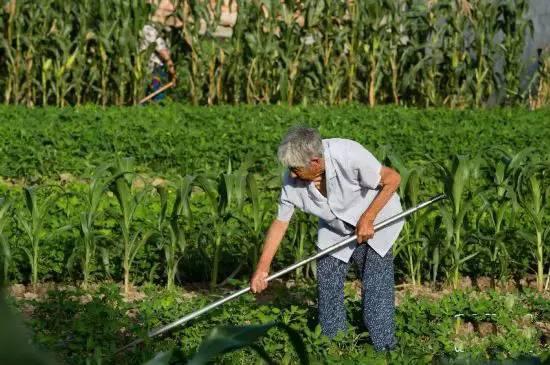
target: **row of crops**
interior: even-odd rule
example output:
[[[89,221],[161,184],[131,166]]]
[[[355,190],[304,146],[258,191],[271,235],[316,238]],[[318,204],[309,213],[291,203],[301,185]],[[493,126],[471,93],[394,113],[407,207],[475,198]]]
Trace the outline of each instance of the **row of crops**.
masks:
[[[492,359],[503,362],[547,363],[549,358],[547,344],[548,334],[544,335],[539,326],[550,319],[550,303],[545,295],[528,290],[515,294],[487,290],[483,292],[457,291],[437,297],[422,298],[409,295],[402,296],[396,311],[396,327],[399,349],[388,354],[377,353],[368,343],[368,335],[361,327],[361,299],[353,289],[346,285],[347,318],[351,325],[348,331],[331,340],[322,334],[317,323],[316,293],[315,286],[271,287],[273,295],[268,304],[251,295],[226,303],[221,309],[210,312],[206,317],[182,328],[157,341],[147,341],[137,350],[111,355],[114,350],[129,343],[132,334],[139,335],[144,331],[175,320],[220,297],[213,295],[190,296],[188,292],[161,290],[150,285],[142,288],[147,296],[141,301],[127,302],[121,294],[119,287],[113,284],[104,284],[92,291],[78,288],[51,291],[45,301],[19,300],[18,307],[23,311],[34,308],[33,320],[28,324],[36,334],[34,342],[38,348],[51,350],[60,363],[81,364],[145,364],[154,357],[156,364],[199,363],[241,364],[257,364],[260,360],[280,364],[308,364],[335,364],[377,364],[482,363]],[[0,330],[18,360],[10,363],[31,363],[30,359],[34,354],[26,337],[19,338],[13,316],[6,316]],[[52,361],[36,361],[32,364],[52,364]],[[42,352],[37,357],[44,360],[49,358]],[[230,349],[229,353],[218,355]]]
[[[37,284],[40,279],[51,275],[58,265],[62,265],[58,277],[68,270],[86,286],[90,280],[111,276],[117,280],[122,278],[127,291],[136,273],[140,280],[162,281],[172,288],[178,275],[189,275],[195,280],[210,281],[212,288],[228,276],[249,274],[259,257],[264,234],[274,213],[277,179],[262,179],[248,172],[244,164],[234,171],[231,166],[213,178],[206,175],[182,176],[168,182],[158,178],[150,183],[132,172],[127,160],[121,160],[116,167],[110,166],[98,170],[87,183],[75,183],[65,187],[47,185],[11,190],[9,196],[0,201],[0,225],[2,229],[2,256],[5,280],[15,277]],[[394,249],[401,273],[414,284],[446,279],[457,289],[462,274],[484,275],[503,280],[535,272],[539,291],[548,288],[548,232],[550,197],[548,161],[533,157],[530,149],[510,154],[496,149],[484,159],[460,155],[445,161],[431,160],[406,165],[395,155],[388,158],[403,177],[400,193],[407,207],[414,206],[430,193],[445,192],[450,199],[439,208],[422,212],[409,219]],[[301,259],[313,251],[316,225],[312,219],[299,215],[283,247],[277,265],[284,265]],[[315,271],[307,268],[296,272],[298,279]]]
[[[212,287],[233,278],[246,278],[255,267],[264,233],[273,216],[280,186],[280,169],[274,161],[274,150],[285,128],[293,122],[288,108],[270,108],[267,112],[245,108],[235,111],[243,124],[232,123],[225,107],[203,114],[192,108],[155,109],[158,118],[168,118],[172,124],[156,142],[164,145],[178,129],[192,135],[179,143],[210,154],[196,155],[196,163],[204,168],[195,170],[172,166],[164,171],[154,169],[155,163],[140,154],[149,152],[147,148],[134,150],[136,164],[120,151],[111,153],[87,173],[62,174],[62,182],[54,176],[24,176],[3,180],[0,212],[3,274],[4,280],[37,282],[44,280],[89,282],[106,279],[123,280],[127,291],[132,281],[164,283],[171,288],[176,282],[209,281]],[[527,139],[514,123],[508,125],[506,120],[516,121],[521,117],[530,118],[531,126],[543,138],[548,112],[526,113],[522,110],[477,112],[421,111],[400,111],[402,118],[397,118],[394,109],[345,108],[329,111],[322,108],[310,111],[311,125],[317,125],[325,137],[346,136],[363,142],[366,135],[377,158],[401,172],[400,194],[405,207],[413,206],[432,195],[444,192],[450,197],[444,204],[410,218],[394,249],[401,278],[416,284],[449,282],[454,287],[459,287],[461,275],[486,276],[503,281],[535,274],[538,290],[548,288],[550,198],[548,146],[542,141]],[[19,115],[33,127],[32,118],[43,123],[34,132],[49,131],[55,152],[63,156],[63,146],[73,146],[62,138],[61,124],[74,134],[74,143],[79,143],[77,131],[90,129],[81,120],[97,117],[95,109],[33,111],[7,108],[11,115]],[[313,252],[316,227],[315,220],[298,214],[276,259],[276,266],[285,266]],[[104,115],[105,123],[126,134],[125,138],[138,140],[148,134],[147,124],[138,124],[136,129],[124,128],[129,119],[139,121],[144,111],[139,109],[112,110]],[[23,142],[16,136],[27,133],[14,117],[10,127],[3,128],[6,152]],[[95,149],[83,142],[71,157],[85,166],[106,142],[98,140]],[[453,135],[453,125],[469,117],[478,120],[478,126],[469,123],[471,136]],[[247,123],[258,124],[257,113],[269,114],[251,136],[247,134]],[[419,154],[415,149],[427,135],[432,153]],[[309,266],[294,273],[298,278],[315,276],[315,266]],[[410,121],[417,138],[403,137]],[[206,136],[197,139],[193,132],[199,124]],[[148,120],[149,129],[159,129],[158,121]],[[499,132],[487,137],[482,136],[485,128]],[[226,121],[225,126],[212,121],[214,115]],[[471,153],[457,152],[472,143]],[[431,128],[422,129],[424,119],[429,120]],[[227,136],[240,134],[242,138],[231,141]],[[445,130],[441,130],[446,120],[454,120]],[[102,124],[98,121],[95,133],[102,133]],[[27,155],[32,160],[48,158],[46,157]],[[173,141],[172,149],[178,149],[178,141]],[[288,116],[283,124],[279,115]],[[187,157],[182,153],[180,163]]]
[[[218,39],[210,35],[217,25],[221,2],[195,1],[187,2],[190,10],[183,28],[172,32],[173,52],[180,81],[174,97],[196,104],[253,103],[313,103],[337,104],[347,102],[428,106],[479,106],[491,102],[515,104],[531,101],[536,105],[549,103],[550,61],[545,51],[538,60],[521,61],[526,39],[532,34],[532,25],[527,16],[528,0],[459,0],[419,1],[415,0],[345,1],[306,0],[300,1],[239,1],[238,17],[231,39]],[[66,106],[90,103],[123,105],[136,104],[143,95],[148,78],[145,65],[152,49],[139,53],[139,34],[153,8],[141,0],[117,0],[108,2],[48,0],[41,1],[12,0],[0,9],[0,100],[7,104]],[[526,66],[540,62],[539,71],[533,75],[526,74]],[[208,24],[207,35],[200,35],[200,18]],[[295,19],[303,16],[303,26]]]

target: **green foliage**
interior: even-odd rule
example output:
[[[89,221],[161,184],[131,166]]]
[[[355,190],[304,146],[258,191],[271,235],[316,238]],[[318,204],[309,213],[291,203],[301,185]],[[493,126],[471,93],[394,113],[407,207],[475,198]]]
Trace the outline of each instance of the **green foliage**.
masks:
[[[501,103],[516,104],[526,101],[526,90],[520,87],[522,71],[521,54],[534,27],[528,19],[528,0],[504,1],[480,0],[475,2],[448,0],[433,2],[402,0],[339,2],[323,0],[305,0],[300,2],[251,1],[239,3],[237,21],[231,39],[217,39],[215,33],[220,9],[207,2],[186,1],[188,10],[178,9],[178,15],[187,12],[183,28],[171,31],[173,57],[176,61],[180,82],[175,96],[195,104],[260,103],[310,104],[314,102],[331,105],[349,102],[365,102],[372,106],[380,104],[465,107],[485,105],[497,90],[505,91]],[[119,105],[136,104],[144,91],[147,80],[146,62],[152,50],[140,51],[139,33],[153,9],[146,2],[117,0],[96,7],[91,0],[73,1],[69,4],[61,0],[17,0],[10,13],[0,9],[0,22],[5,30],[0,39],[3,61],[0,65],[1,100],[5,103],[31,105],[78,105],[88,103]],[[200,28],[206,24],[206,35]]]
[[[361,327],[361,301],[353,292],[346,295],[350,328],[332,340],[323,336],[317,323],[315,306],[304,304],[315,299],[315,286],[297,286],[291,289],[281,288],[275,292],[269,307],[249,295],[229,303],[200,320],[189,324],[180,330],[159,341],[146,342],[138,351],[128,351],[112,357],[112,352],[134,339],[130,334],[143,335],[145,330],[173,320],[202,306],[215,299],[216,295],[194,295],[183,298],[182,293],[151,287],[145,288],[147,296],[143,301],[129,303],[122,300],[118,287],[102,285],[95,293],[73,289],[52,291],[43,301],[21,301],[14,304],[22,309],[31,304],[34,310],[30,323],[35,334],[34,341],[43,348],[56,352],[59,359],[72,364],[97,363],[144,363],[154,358],[156,362],[183,364],[195,360],[207,358],[222,364],[255,364],[268,356],[272,362],[280,364],[295,364],[307,358],[313,363],[387,363],[398,364],[451,362],[469,358],[473,361],[516,359],[532,356],[544,356],[545,346],[540,342],[542,333],[535,323],[550,319],[550,308],[544,295],[529,291],[522,294],[501,293],[491,290],[484,292],[467,291],[428,296],[403,295],[396,311],[397,349],[388,354],[375,353],[366,333]]]
[[[55,364],[51,355],[39,349],[36,345],[31,342],[33,336],[24,325],[22,318],[13,309],[6,297],[3,285],[0,290],[0,319],[2,322],[0,329],[0,362],[7,365],[16,364],[43,365],[51,365]]]
[[[403,178],[399,193],[406,208],[444,190],[451,199],[439,210],[423,211],[409,218],[394,250],[399,281],[440,283],[443,272],[456,288],[462,275],[489,276],[502,282],[536,272],[544,288],[548,284],[547,234],[544,229],[548,216],[546,192],[547,165],[548,111],[526,112],[520,109],[495,109],[490,112],[351,107],[339,108],[313,108],[258,107],[253,109],[217,107],[206,109],[172,105],[165,108],[107,109],[98,117],[96,108],[35,110],[0,107],[0,114],[10,118],[0,129],[7,137],[0,158],[0,172],[14,171],[0,186],[1,196],[11,203],[11,215],[4,213],[3,259],[6,279],[22,281],[33,277],[33,266],[26,252],[38,241],[38,276],[56,281],[82,280],[82,284],[105,278],[115,280],[162,283],[172,288],[176,282],[210,282],[212,287],[249,276],[256,264],[265,232],[274,214],[282,173],[274,158],[277,143],[287,127],[305,118],[325,136],[352,138],[364,144],[384,163],[397,169]],[[272,269],[279,269],[307,256],[314,250],[315,220],[297,213]],[[32,221],[24,191],[17,186],[32,184],[43,186],[62,184],[67,194],[42,212],[41,232],[30,236],[22,223]],[[308,280],[315,276],[314,263],[296,271],[296,278]],[[70,225],[77,227],[53,238],[56,228]],[[138,163],[131,166],[126,158],[113,161],[113,156],[132,156]],[[36,207],[48,194],[35,198]],[[57,174],[73,173],[59,181]]]
[[[191,191],[195,182],[195,176],[187,176],[183,178],[179,178],[177,182],[174,186],[176,195],[171,212],[167,211],[168,201],[168,192],[166,187],[162,185],[155,187],[160,198],[160,213],[158,224],[158,232],[160,235],[160,246],[164,251],[166,263],[167,289],[173,289],[178,266],[180,260],[185,250],[186,242],[185,233],[181,219],[191,220],[190,199]]]
[[[147,20],[149,9],[145,2],[131,1],[118,1],[96,4],[88,0],[82,0],[69,3],[56,0],[48,0],[38,3],[31,1],[14,1],[10,12],[5,12],[8,8],[0,10],[0,17],[5,25],[0,42],[3,57],[1,72],[2,98],[4,103],[21,104],[30,106],[38,104],[64,106],[68,104],[94,103],[103,104],[112,103],[123,104],[129,101],[137,102],[143,88],[146,55],[138,51],[139,39],[137,35]]]
[[[263,360],[269,364],[275,364],[265,349],[255,344],[261,336],[265,336],[268,331],[274,327],[279,327],[287,332],[295,349],[300,359],[300,364],[309,364],[307,355],[304,344],[298,333],[290,327],[283,324],[269,323],[264,325],[233,327],[234,326],[220,327],[216,327],[201,344],[196,353],[189,362],[190,365],[194,365],[205,364],[213,359],[218,355],[239,349],[246,346],[250,346]]]
[[[58,179],[59,174],[69,172],[76,176],[89,176],[94,168],[112,160],[115,153],[133,157],[138,167],[142,170],[162,176],[194,174],[205,172],[219,172],[226,168],[228,159],[238,164],[251,154],[255,163],[253,171],[263,174],[274,171],[276,148],[285,131],[292,125],[303,124],[318,127],[324,138],[337,137],[354,139],[373,151],[382,146],[388,146],[392,153],[407,162],[414,156],[429,154],[437,160],[444,160],[455,154],[478,155],[493,145],[516,151],[532,146],[542,153],[548,153],[548,144],[543,141],[550,140],[550,108],[527,113],[525,109],[493,109],[489,111],[473,110],[454,111],[442,109],[408,109],[385,107],[372,109],[360,106],[333,108],[314,106],[290,108],[277,106],[237,107],[192,107],[173,104],[165,107],[115,108],[102,109],[94,107],[59,109],[55,108],[33,109],[0,106],[0,134],[3,138],[0,160],[0,176],[6,178],[25,179],[27,183],[38,182],[45,178]]]
[[[11,203],[4,198],[0,198],[0,240],[2,263],[2,273],[3,275],[0,281],[0,285],[7,284],[8,280],[8,275],[9,269],[12,259],[12,255],[10,245],[8,239],[5,235],[4,230],[8,222],[8,214],[11,207]]]
[[[110,170],[112,177],[109,188],[116,198],[120,209],[120,215],[118,221],[122,236],[122,265],[124,272],[124,289],[126,294],[129,294],[130,280],[130,273],[135,257],[140,250],[147,242],[153,232],[143,227],[137,227],[137,219],[136,214],[140,205],[148,192],[146,188],[139,191],[135,191],[133,184],[137,179],[133,173],[131,166],[131,160],[127,159],[122,159],[118,161],[117,166],[112,166]]]
[[[466,240],[463,233],[467,217],[474,208],[474,199],[477,194],[472,191],[470,181],[474,178],[480,162],[478,158],[473,158],[457,155],[445,164],[435,163],[443,183],[443,190],[449,199],[441,207],[440,211],[447,234],[440,254],[449,257],[450,265],[447,276],[456,290],[459,284],[461,266],[476,256],[479,252],[469,252],[465,246]]]
[[[100,219],[102,198],[108,189],[110,185],[118,176],[109,176],[108,169],[108,164],[97,169],[91,179],[90,183],[86,187],[84,194],[84,199],[85,204],[84,209],[80,214],[80,225],[78,226],[80,233],[80,244],[75,246],[73,254],[69,260],[69,267],[74,260],[79,260],[81,266],[83,278],[82,285],[85,289],[89,282],[90,274],[96,255],[97,242],[101,236],[97,226],[97,221]]]
[[[544,281],[545,250],[546,243],[550,234],[550,227],[548,224],[548,216],[547,211],[550,206],[550,188],[549,179],[550,163],[547,161],[536,161],[523,169],[518,177],[518,195],[521,207],[528,221],[531,225],[532,229],[523,229],[519,232],[522,237],[531,244],[534,249],[537,266],[537,287],[539,291],[543,291]],[[548,288],[548,280],[546,286]]]
[[[26,211],[17,211],[16,215],[18,224],[23,232],[25,236],[27,244],[23,246],[23,250],[28,258],[31,269],[31,282],[35,287],[38,283],[39,264],[41,260],[41,251],[42,241],[47,241],[53,237],[53,235],[61,231],[70,229],[71,225],[66,225],[56,230],[49,230],[46,225],[48,216],[53,208],[56,201],[60,196],[58,192],[48,186],[43,186],[46,195],[41,202],[38,193],[40,188],[36,187],[29,188],[25,187],[23,191]]]

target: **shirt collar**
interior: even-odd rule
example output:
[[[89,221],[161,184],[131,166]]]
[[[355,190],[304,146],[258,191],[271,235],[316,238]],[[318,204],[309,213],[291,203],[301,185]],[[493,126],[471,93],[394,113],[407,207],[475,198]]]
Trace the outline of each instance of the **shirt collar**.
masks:
[[[324,147],[323,156],[325,164],[325,176],[327,180],[329,180],[337,176],[336,175],[333,159],[332,161],[332,158],[329,143],[326,139],[322,141]]]

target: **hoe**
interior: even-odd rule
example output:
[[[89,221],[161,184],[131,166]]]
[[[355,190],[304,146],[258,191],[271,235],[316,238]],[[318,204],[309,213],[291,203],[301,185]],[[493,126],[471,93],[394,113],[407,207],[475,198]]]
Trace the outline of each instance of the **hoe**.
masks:
[[[199,316],[217,307],[250,291],[250,285],[221,299],[208,305],[177,320],[164,326],[151,330],[146,337],[151,338],[159,336],[194,319]],[[356,240],[358,236],[354,235],[321,251],[280,271],[273,274],[266,279],[268,282],[296,269],[306,264],[338,249],[343,247]],[[443,194],[430,198],[429,200],[378,223],[374,227],[375,231],[379,230],[394,223],[427,206],[447,197]],[[138,339],[119,349],[116,353],[135,346],[143,342],[145,339]]]

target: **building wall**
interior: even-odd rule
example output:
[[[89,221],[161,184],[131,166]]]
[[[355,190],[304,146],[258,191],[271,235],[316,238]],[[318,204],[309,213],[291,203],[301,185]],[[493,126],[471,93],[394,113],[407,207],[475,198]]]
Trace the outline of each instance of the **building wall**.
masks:
[[[534,25],[534,39],[530,43],[528,47],[535,49],[538,48],[544,48],[550,46],[550,0],[531,0],[529,13]]]
[[[522,86],[527,87],[530,81],[537,70],[539,63],[537,56],[537,50],[540,49],[550,48],[550,0],[530,0],[529,17],[532,19],[534,28],[533,38],[527,40],[524,55],[524,60],[526,67],[526,71],[521,79],[523,79]]]

